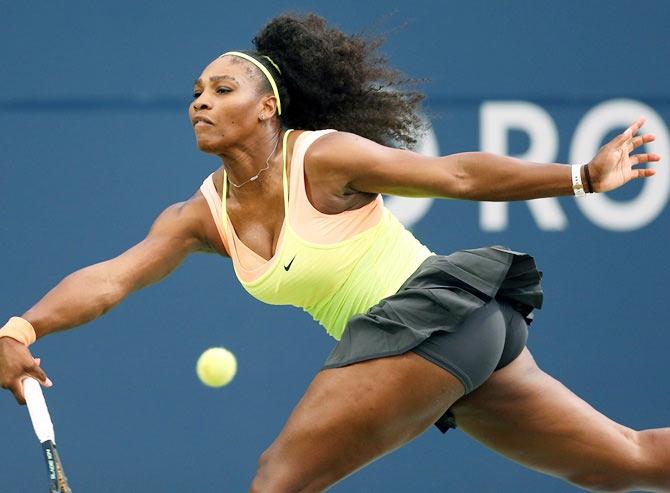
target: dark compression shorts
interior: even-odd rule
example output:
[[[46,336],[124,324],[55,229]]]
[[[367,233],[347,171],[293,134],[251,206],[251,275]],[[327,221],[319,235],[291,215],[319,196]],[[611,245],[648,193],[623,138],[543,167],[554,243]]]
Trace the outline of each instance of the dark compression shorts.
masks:
[[[506,366],[519,356],[525,347],[528,335],[528,326],[523,316],[508,304],[493,300],[468,316],[457,330],[451,333],[439,332],[432,335],[412,351],[443,368],[460,380],[465,389],[465,394],[470,393],[486,381],[493,372]],[[452,411],[448,410],[434,425],[445,434],[449,428],[456,428],[456,423]]]
[[[505,366],[514,360],[522,351],[525,346],[528,334],[528,327],[523,316],[508,304],[492,300],[468,316],[454,332],[436,332],[416,347],[412,351],[443,368],[460,380],[467,395],[485,382],[494,371]]]

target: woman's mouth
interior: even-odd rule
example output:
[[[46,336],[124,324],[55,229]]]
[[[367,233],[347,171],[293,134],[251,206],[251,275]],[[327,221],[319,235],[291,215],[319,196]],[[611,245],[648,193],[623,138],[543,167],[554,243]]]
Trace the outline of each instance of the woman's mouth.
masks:
[[[213,125],[213,122],[207,118],[203,116],[196,116],[193,120],[193,125],[194,127],[198,126],[209,125]]]

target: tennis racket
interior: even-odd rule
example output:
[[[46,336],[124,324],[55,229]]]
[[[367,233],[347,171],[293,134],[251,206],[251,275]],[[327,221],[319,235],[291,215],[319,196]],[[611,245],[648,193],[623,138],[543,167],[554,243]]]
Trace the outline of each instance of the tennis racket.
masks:
[[[46,461],[50,486],[49,493],[72,493],[67,481],[58,452],[56,448],[54,428],[51,419],[40,385],[35,379],[29,377],[23,380],[23,389],[30,416],[34,430],[41,444]]]

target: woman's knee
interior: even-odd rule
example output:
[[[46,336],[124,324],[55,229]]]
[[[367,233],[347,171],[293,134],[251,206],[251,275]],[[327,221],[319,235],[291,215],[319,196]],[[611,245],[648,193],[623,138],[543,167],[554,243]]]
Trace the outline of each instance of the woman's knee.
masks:
[[[280,453],[277,447],[272,446],[262,453],[258,461],[256,473],[250,489],[250,493],[307,493],[320,491],[324,489],[318,486],[320,478],[316,477],[299,464],[286,459],[286,455]]]
[[[273,451],[271,447],[263,452],[259,458],[257,465],[256,473],[250,489],[250,493],[285,493],[299,491],[292,488],[291,473],[290,468],[282,464],[278,456]]]

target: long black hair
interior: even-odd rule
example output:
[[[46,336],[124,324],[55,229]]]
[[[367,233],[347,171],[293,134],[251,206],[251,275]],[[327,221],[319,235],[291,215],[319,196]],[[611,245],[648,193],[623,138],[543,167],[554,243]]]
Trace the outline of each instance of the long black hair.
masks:
[[[274,18],[258,32],[253,41],[256,52],[255,57],[271,71],[277,83],[282,106],[281,122],[285,127],[309,130],[332,128],[357,134],[382,144],[412,147],[425,126],[420,114],[420,103],[425,95],[407,88],[416,81],[387,66],[387,59],[377,52],[383,41],[383,37],[369,38],[362,35],[347,35],[339,29],[327,25],[325,19],[314,14],[284,14]],[[282,74],[265,59],[264,55],[270,57],[277,65]]]

